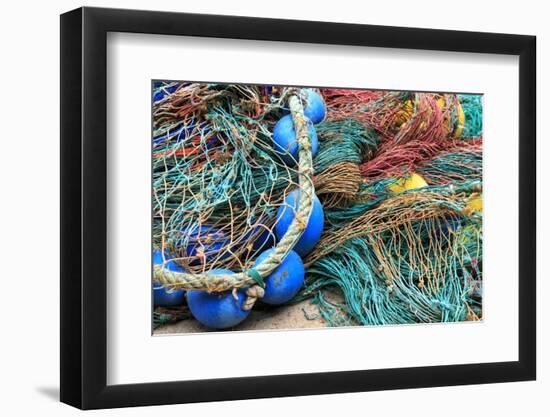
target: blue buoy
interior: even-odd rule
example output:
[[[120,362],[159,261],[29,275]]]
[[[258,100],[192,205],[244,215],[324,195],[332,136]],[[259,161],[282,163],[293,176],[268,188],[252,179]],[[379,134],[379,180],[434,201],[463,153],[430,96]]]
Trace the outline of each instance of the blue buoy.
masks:
[[[276,124],[273,131],[274,149],[289,166],[295,165],[299,158],[298,143],[293,123],[292,117],[290,114],[282,117]],[[311,123],[309,123],[309,129],[308,129],[311,142],[312,157],[314,157],[318,148],[318,138],[315,129]]]
[[[313,209],[304,233],[298,241],[293,250],[303,257],[309,253],[315,246],[319,240],[323,230],[324,224],[324,215],[323,208],[317,196],[314,196],[314,200]],[[298,207],[300,191],[297,189],[287,195],[283,203],[279,208],[277,215],[277,220],[275,226],[275,230],[278,241],[283,237],[293,220]]]
[[[326,106],[324,100],[320,94],[311,89],[306,89],[306,105],[304,110],[304,114],[315,124],[323,121],[326,115]]]
[[[277,305],[282,304],[292,299],[298,293],[304,282],[305,270],[301,257],[294,251],[290,251],[279,267],[276,268],[265,280],[265,293],[262,301],[271,305]],[[274,249],[270,249],[261,253],[252,266],[258,265],[273,252]]]
[[[181,245],[186,245],[186,253],[188,257],[193,258],[190,262],[191,265],[195,265],[202,264],[210,260],[215,259],[220,255],[220,259],[227,257],[227,253],[220,254],[220,252],[229,242],[224,232],[212,226],[204,225],[206,226],[196,226],[184,229],[182,238],[177,242]]]
[[[187,296],[188,305],[194,318],[204,325],[214,329],[222,329],[234,327],[241,322],[250,314],[250,310],[242,310],[243,303],[246,298],[246,291],[240,288],[237,292],[237,299],[234,298],[232,291],[207,293],[207,291],[188,291]],[[214,269],[208,273],[216,275],[229,274],[233,274],[232,271],[221,269]]]
[[[153,282],[153,295],[154,307],[162,306],[167,307],[178,306],[184,304],[185,300],[185,290],[174,290],[166,288],[157,282]],[[161,251],[155,250],[153,253],[153,264],[158,265],[164,264],[164,268],[177,272],[185,272],[181,267],[171,260],[165,263]]]

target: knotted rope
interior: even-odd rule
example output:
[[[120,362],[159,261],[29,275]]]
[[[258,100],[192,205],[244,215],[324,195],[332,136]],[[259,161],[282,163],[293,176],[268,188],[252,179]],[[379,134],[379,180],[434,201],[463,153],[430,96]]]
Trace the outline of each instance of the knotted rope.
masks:
[[[247,291],[247,299],[244,304],[243,309],[251,309],[255,301],[263,296],[264,279],[268,276],[279,266],[296,244],[302,235],[307,225],[312,211],[315,192],[313,181],[313,166],[311,146],[308,130],[307,119],[304,115],[302,99],[297,92],[293,92],[289,97],[288,101],[299,146],[298,176],[300,193],[298,209],[290,226],[285,234],[268,257],[255,267],[239,273],[214,275],[207,273],[195,274],[183,272],[177,272],[166,269],[161,265],[155,265],[153,273],[155,281],[169,288],[188,290],[205,290],[209,292],[220,292],[238,288],[250,287]]]

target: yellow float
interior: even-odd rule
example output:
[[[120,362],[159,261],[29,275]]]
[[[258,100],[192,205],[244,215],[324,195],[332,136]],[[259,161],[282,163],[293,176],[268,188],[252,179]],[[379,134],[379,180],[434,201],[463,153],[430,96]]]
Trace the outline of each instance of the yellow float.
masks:
[[[420,188],[427,187],[428,185],[424,178],[418,174],[413,173],[409,176],[396,180],[394,184],[393,184],[388,187],[392,192],[397,193]]]
[[[482,196],[480,193],[474,193],[472,194],[471,194],[466,205],[464,209],[464,213],[468,214],[466,215],[471,215],[481,213],[483,209],[483,205]]]

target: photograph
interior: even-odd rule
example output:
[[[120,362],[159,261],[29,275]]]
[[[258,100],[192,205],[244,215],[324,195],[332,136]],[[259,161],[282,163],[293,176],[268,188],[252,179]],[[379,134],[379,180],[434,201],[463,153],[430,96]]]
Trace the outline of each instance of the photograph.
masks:
[[[1,163],[6,201],[2,205],[5,291],[3,299],[2,392],[0,416],[80,417],[85,409],[94,417],[159,417],[162,413],[206,417],[360,417],[364,414],[387,417],[548,416],[550,384],[550,303],[544,302],[550,279],[540,278],[550,245],[550,201],[545,190],[550,177],[550,124],[545,123],[550,84],[543,79],[550,69],[550,23],[541,1],[527,0],[495,8],[493,3],[467,0],[443,8],[441,2],[321,2],[225,0],[199,1],[102,0],[49,2],[32,0],[4,3],[2,26],[4,151]]]
[[[225,331],[246,331],[466,322],[483,321],[483,222],[482,172],[483,160],[483,93],[435,92],[240,84],[165,80],[151,80],[152,123],[152,293],[153,335]]]

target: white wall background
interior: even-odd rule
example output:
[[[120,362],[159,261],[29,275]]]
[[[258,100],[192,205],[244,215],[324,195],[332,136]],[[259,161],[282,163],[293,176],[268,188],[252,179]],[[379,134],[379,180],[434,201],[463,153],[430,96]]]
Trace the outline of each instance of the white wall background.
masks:
[[[2,95],[0,101],[2,127],[0,177],[3,192],[0,217],[2,281],[0,304],[2,339],[0,346],[0,409],[3,415],[76,415],[77,411],[58,402],[59,290],[59,14],[82,5],[77,1],[63,0],[55,3],[20,1],[3,2],[0,20]],[[105,1],[88,1],[86,5],[206,13],[242,15],[449,29],[535,34],[538,38],[538,164],[539,168],[538,193],[539,265],[538,306],[538,381],[534,382],[278,399],[113,410],[93,412],[98,415],[156,415],[163,413],[238,416],[256,414],[267,416],[307,414],[322,415],[385,415],[430,416],[549,415],[550,367],[548,357],[550,342],[550,303],[546,299],[550,286],[544,269],[545,259],[550,248],[550,222],[544,213],[550,210],[545,181],[550,179],[550,165],[542,166],[546,156],[550,156],[550,145],[542,140],[550,131],[543,117],[550,108],[544,97],[550,97],[550,84],[542,72],[549,73],[550,34],[544,2],[534,0],[487,2],[465,0],[458,2],[394,0],[390,2],[364,2],[341,0],[334,2],[302,2],[282,0],[268,2],[239,0],[204,0],[192,2],[161,0],[149,2],[143,0]]]

